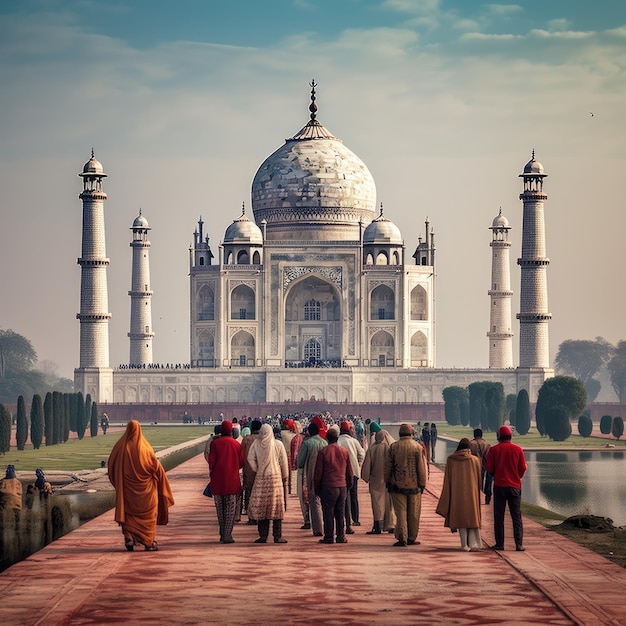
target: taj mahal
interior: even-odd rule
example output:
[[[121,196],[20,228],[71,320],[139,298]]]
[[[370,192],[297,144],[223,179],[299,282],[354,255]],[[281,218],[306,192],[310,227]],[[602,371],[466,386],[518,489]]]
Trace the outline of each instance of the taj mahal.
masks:
[[[316,87],[312,81],[308,122],[261,163],[252,181],[250,210],[244,205],[217,246],[212,246],[202,218],[197,221],[189,254],[189,362],[183,367],[156,367],[152,359],[153,334],[149,252],[149,221],[141,212],[132,223],[132,254],[128,367],[112,367],[109,362],[109,325],[105,217],[104,169],[93,153],[81,172],[82,231],[80,303],[80,362],[74,374],[75,389],[101,403],[295,402],[316,397],[331,402],[440,403],[444,387],[485,380],[501,382],[507,394],[527,389],[532,401],[546,378],[554,375],[549,366],[547,268],[544,221],[544,169],[534,156],[523,168],[521,200],[523,204],[522,247],[520,258],[519,365],[513,364],[509,221],[500,213],[492,221],[490,303],[490,319],[485,321],[490,363],[487,369],[440,369],[436,368],[435,306],[436,261],[435,234],[427,218],[415,246],[407,249],[401,232],[377,203],[375,182],[365,163],[317,120]]]

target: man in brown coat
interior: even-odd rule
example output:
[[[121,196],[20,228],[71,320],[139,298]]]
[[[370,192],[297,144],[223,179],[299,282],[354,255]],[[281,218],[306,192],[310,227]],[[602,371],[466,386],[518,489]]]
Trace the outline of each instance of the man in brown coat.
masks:
[[[394,546],[401,547],[420,543],[417,539],[421,509],[421,496],[427,483],[427,466],[424,448],[413,438],[414,430],[410,424],[401,424],[399,431],[399,441],[392,443],[388,450],[385,459],[385,481],[392,500],[397,519],[395,530],[395,536],[397,540]]]

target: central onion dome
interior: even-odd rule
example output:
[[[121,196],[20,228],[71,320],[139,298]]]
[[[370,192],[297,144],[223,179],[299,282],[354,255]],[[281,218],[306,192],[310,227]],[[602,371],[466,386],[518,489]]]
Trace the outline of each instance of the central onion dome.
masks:
[[[310,120],[301,130],[265,160],[257,171],[252,184],[252,206],[256,224],[266,223],[266,235],[268,240],[321,240],[325,241],[360,240],[360,224],[368,225],[375,216],[376,190],[373,178],[366,165],[337,138],[332,135],[316,118],[315,85],[313,80],[311,95]]]

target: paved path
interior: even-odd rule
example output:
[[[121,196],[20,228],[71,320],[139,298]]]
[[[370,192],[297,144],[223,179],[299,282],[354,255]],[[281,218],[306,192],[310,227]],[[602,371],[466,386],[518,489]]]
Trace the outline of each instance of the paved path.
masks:
[[[178,624],[325,624],[329,625],[406,624],[586,624],[626,624],[626,570],[527,519],[525,523],[525,553],[514,552],[509,527],[505,551],[461,552],[458,537],[445,528],[434,510],[443,474],[434,468],[424,501],[419,546],[394,549],[392,535],[365,535],[373,520],[365,485],[360,483],[362,524],[346,545],[320,545],[310,532],[302,530],[296,496],[291,496],[283,533],[289,544],[254,544],[257,528],[241,524],[235,528],[235,545],[220,545],[213,502],[201,495],[207,468],[201,455],[169,472],[177,503],[170,511],[170,525],[158,528],[159,552],[127,552],[111,511],[104,514],[0,574],[0,624],[11,626],[31,625]],[[493,544],[491,507],[483,506],[485,544]]]

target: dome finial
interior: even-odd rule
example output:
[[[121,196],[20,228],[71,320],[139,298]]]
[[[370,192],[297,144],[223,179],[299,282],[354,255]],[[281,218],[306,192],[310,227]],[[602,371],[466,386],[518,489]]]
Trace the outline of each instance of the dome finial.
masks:
[[[532,154],[532,159],[530,159],[534,161],[535,159],[535,150],[533,147]]]
[[[380,210],[379,217],[382,217],[383,215],[383,204],[381,200],[380,206]]]
[[[142,209],[140,206],[139,210],[139,214],[141,217],[142,213]]]
[[[315,92],[315,88],[317,85],[314,79],[310,83],[311,89],[311,103],[309,107],[311,121],[316,121],[316,114],[318,109],[315,103],[316,97]]]
[[[245,215],[245,202],[242,202],[242,216]]]
[[[91,153],[91,157],[92,159],[95,158],[94,148],[92,146]]]

